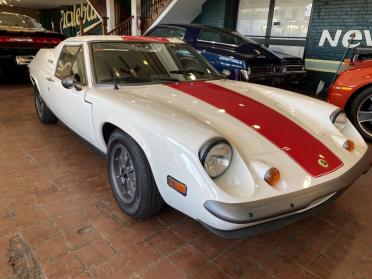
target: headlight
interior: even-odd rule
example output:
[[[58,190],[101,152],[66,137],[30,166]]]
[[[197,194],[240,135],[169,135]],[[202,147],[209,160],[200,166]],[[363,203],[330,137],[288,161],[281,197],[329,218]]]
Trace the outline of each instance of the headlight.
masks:
[[[215,178],[223,174],[227,170],[230,165],[232,158],[233,151],[231,145],[225,140],[221,138],[217,138],[210,141],[205,144],[201,149],[199,153],[199,157],[203,166],[207,173],[211,178]]]
[[[340,110],[337,110],[332,113],[330,118],[332,122],[339,131],[343,131],[345,129],[347,121],[347,116],[345,112],[343,110],[339,109]]]

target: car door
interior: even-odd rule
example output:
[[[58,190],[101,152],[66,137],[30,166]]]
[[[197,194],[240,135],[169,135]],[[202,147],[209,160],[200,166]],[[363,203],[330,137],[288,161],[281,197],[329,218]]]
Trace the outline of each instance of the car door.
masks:
[[[89,90],[86,65],[87,65],[86,61],[87,55],[85,55],[84,47],[81,43],[76,45],[65,45],[61,51],[57,64],[54,76],[50,78],[49,89],[49,95],[51,102],[53,111],[60,120],[71,129],[86,140],[93,144],[95,143],[91,112],[91,104],[85,100],[85,96]],[[62,80],[67,77],[74,77],[77,82],[77,86],[70,89],[65,88],[62,84]]]
[[[194,46],[200,53],[204,57],[220,72],[224,70],[229,70],[231,74],[230,78],[234,79],[236,75],[239,76],[238,71],[245,69],[245,61],[239,59],[234,56],[237,47],[235,44],[236,41],[233,36],[225,32],[221,32],[216,30],[210,30],[206,29],[201,31],[194,45]]]

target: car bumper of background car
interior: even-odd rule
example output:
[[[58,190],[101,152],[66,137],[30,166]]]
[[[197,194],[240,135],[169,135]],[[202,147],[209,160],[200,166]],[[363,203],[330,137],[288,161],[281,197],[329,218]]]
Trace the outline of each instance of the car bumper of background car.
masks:
[[[371,168],[372,162],[372,157],[371,150],[368,150],[358,163],[346,173],[335,179],[310,188],[279,196],[251,202],[230,204],[217,201],[206,201],[204,204],[205,209],[213,215],[223,221],[234,224],[243,224],[248,227],[236,230],[222,230],[216,229],[204,224],[206,227],[216,234],[224,238],[239,238],[252,236],[292,223],[308,216],[318,211],[333,201],[338,197],[360,176],[365,173]]]
[[[17,60],[17,55],[0,55],[0,75],[12,72],[15,70],[22,70],[27,71],[27,65],[28,65],[27,61],[31,61],[31,60],[33,56],[31,55],[26,55],[28,56],[23,55],[19,56]]]

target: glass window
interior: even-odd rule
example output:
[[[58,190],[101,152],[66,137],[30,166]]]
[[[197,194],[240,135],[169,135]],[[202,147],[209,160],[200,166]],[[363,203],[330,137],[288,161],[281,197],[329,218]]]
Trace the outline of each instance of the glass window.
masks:
[[[185,29],[181,28],[159,27],[158,27],[149,34],[150,36],[163,37],[174,38],[174,37],[178,38],[183,39],[185,35]]]
[[[312,8],[312,0],[276,0],[275,3],[272,31],[271,32],[271,36],[286,37],[306,37]]]
[[[198,40],[203,41],[213,42],[226,44],[233,45],[240,45],[242,41],[242,39],[238,37],[228,33],[215,31],[205,30],[204,32],[203,30],[199,36]]]
[[[255,36],[265,36],[266,34],[268,16],[270,3],[270,0],[240,0],[239,8],[238,17],[237,31],[244,35]]]
[[[81,47],[78,52],[72,66],[71,75],[77,80],[78,84],[85,85],[87,84],[85,70],[84,55],[83,48]]]
[[[86,77],[85,70],[84,57],[83,50],[81,46],[65,46],[62,50],[57,64],[56,75],[59,79],[63,79],[69,76],[74,76],[79,84],[86,85]]]

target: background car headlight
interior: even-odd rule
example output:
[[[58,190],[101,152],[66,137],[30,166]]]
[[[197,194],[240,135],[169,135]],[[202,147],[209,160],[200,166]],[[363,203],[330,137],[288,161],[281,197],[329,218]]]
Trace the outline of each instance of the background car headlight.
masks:
[[[215,178],[223,174],[227,170],[230,165],[232,158],[233,151],[231,146],[225,139],[217,138],[219,139],[214,139],[206,143],[201,149],[199,153],[199,156],[202,164],[207,173],[211,178]]]
[[[342,110],[340,109],[333,112],[330,118],[332,122],[339,131],[343,131],[345,129],[347,121],[347,116],[345,112]]]

